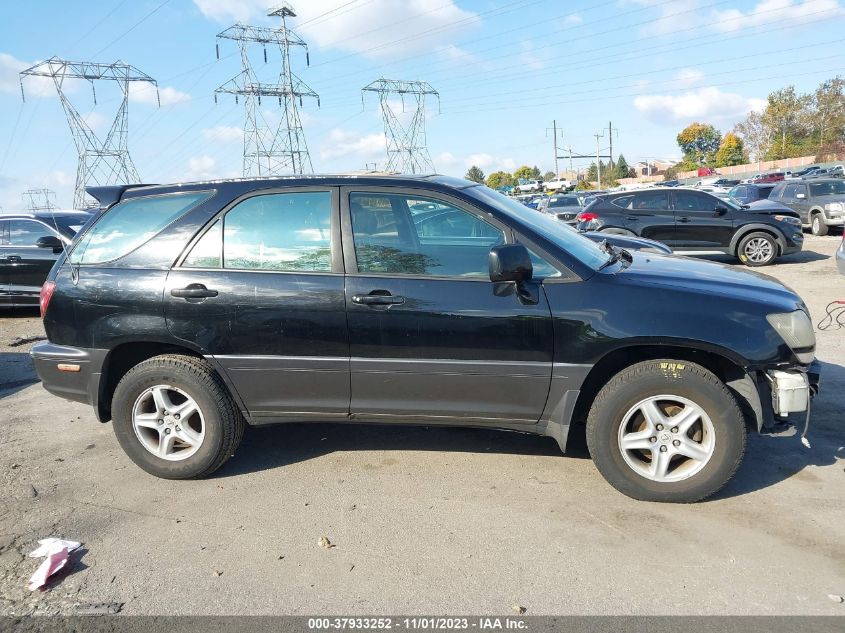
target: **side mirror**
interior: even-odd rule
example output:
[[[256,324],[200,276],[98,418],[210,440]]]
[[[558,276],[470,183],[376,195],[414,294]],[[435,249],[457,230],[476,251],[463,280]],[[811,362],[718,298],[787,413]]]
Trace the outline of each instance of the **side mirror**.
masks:
[[[492,247],[488,258],[490,279],[494,282],[521,282],[530,280],[533,275],[533,266],[527,249],[522,244],[511,244]]]
[[[797,193],[796,195],[796,199],[802,199],[800,200],[806,199],[806,194],[802,193]]]
[[[54,250],[54,251],[62,249],[63,245],[62,241],[58,237],[54,236],[45,236],[38,238],[36,246],[40,248],[49,248]]]
[[[715,211],[715,215],[720,216],[725,215],[728,211],[728,207],[726,207],[726,206],[721,204],[716,206]]]

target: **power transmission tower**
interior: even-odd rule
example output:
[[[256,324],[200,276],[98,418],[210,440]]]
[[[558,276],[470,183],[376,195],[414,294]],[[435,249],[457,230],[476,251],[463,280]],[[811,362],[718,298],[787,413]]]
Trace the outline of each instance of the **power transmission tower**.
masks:
[[[425,118],[425,105],[428,96],[436,97],[439,111],[439,94],[428,82],[416,81],[392,80],[382,78],[369,84],[362,89],[362,106],[365,92],[376,92],[379,96],[380,106],[384,121],[388,160],[386,170],[414,174],[435,172],[434,166],[426,145]],[[410,116],[407,125],[401,121],[399,115],[394,108],[396,104],[391,102],[391,96],[395,101],[397,94],[401,104],[401,114],[409,114],[406,110],[406,99],[410,101]]]
[[[24,203],[30,211],[50,211],[55,209],[54,199],[56,193],[49,189],[43,189],[32,189],[24,191],[21,195]]]
[[[244,100],[244,131],[243,176],[267,176],[288,173],[300,174],[314,172],[297,106],[301,106],[303,97],[315,98],[320,106],[319,96],[291,71],[290,47],[302,47],[306,54],[306,64],[311,65],[306,42],[286,26],[286,18],[296,16],[291,6],[284,2],[279,8],[269,11],[268,16],[281,18],[282,26],[276,29],[237,24],[218,34],[216,38],[234,40],[238,45],[241,54],[242,72],[215,90],[215,102],[219,93],[235,94],[236,104],[240,95]],[[281,70],[276,83],[261,83],[249,56],[250,44],[262,44],[265,64],[267,61],[267,45],[277,45],[281,54]],[[279,123],[269,120],[261,109],[262,97],[275,97],[284,111]],[[219,60],[219,43],[216,54]]]
[[[128,152],[128,105],[130,84],[134,82],[149,83],[158,90],[156,81],[134,67],[119,61],[111,64],[65,61],[56,56],[20,72],[22,98],[26,99],[23,90],[23,79],[27,76],[49,77],[53,80],[79,155],[74,200],[74,208],[86,207],[85,187],[91,184],[101,185],[137,183],[141,180]],[[71,102],[65,91],[64,82],[69,79],[85,79],[91,83],[96,106],[96,93],[94,82],[98,80],[115,81],[122,91],[122,99],[105,140],[101,141]]]

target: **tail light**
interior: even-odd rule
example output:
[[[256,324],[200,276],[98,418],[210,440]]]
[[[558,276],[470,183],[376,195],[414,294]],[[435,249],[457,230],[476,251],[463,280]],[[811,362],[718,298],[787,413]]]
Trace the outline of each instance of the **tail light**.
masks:
[[[598,219],[598,214],[590,212],[580,212],[576,218],[578,221],[585,222],[593,221]]]
[[[40,307],[40,314],[42,319],[45,317],[49,304],[54,292],[56,283],[53,281],[46,281],[43,285],[40,292],[40,299],[39,303]]]

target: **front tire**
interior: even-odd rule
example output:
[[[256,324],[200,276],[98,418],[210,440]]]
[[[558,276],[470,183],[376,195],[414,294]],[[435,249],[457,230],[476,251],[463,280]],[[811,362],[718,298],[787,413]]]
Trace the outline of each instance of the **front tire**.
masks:
[[[779,249],[776,239],[767,233],[759,232],[753,232],[743,237],[740,241],[737,248],[737,257],[746,265],[752,267],[766,266],[774,262],[778,255]]]
[[[168,354],[154,357],[139,363],[125,374],[115,389],[112,406],[114,432],[123,450],[136,465],[154,476],[169,479],[203,478],[217,470],[232,456],[243,435],[245,422],[222,380],[205,360],[185,355]]]
[[[700,501],[720,490],[739,468],[745,450],[746,434],[743,416],[732,394],[720,379],[702,366],[685,361],[662,359],[638,363],[619,372],[598,394],[589,413],[587,425],[587,443],[594,463],[609,484],[627,496],[643,501],[686,503]]]
[[[811,233],[816,236],[824,236],[828,234],[829,230],[827,225],[825,224],[821,213],[815,212],[811,219]]]

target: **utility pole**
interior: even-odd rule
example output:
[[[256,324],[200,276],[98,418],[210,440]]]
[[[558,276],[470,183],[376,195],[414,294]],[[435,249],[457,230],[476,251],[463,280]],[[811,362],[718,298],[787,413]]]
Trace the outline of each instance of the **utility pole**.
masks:
[[[601,164],[600,157],[601,159],[600,150],[600,139],[604,137],[603,130],[601,134],[596,133],[594,135],[596,139],[596,158],[597,174],[597,178],[598,186],[601,187]]]
[[[609,173],[613,174],[613,133],[612,122],[609,122],[608,130],[609,132]]]
[[[119,61],[109,64],[67,61],[55,56],[20,72],[21,93],[24,98],[23,79],[28,76],[49,77],[54,83],[78,152],[78,164],[73,207],[80,209],[87,206],[86,186],[91,185],[131,184],[141,182],[128,150],[128,117],[129,87],[132,82],[147,83],[154,87],[158,93],[157,83],[154,79],[132,66]],[[91,83],[95,106],[97,101],[93,81],[104,80],[114,81],[120,88],[123,97],[105,139],[101,141],[67,96],[64,82],[68,79],[84,79]]]
[[[281,18],[281,27],[277,29],[251,26],[238,23],[218,34],[216,38],[233,40],[237,43],[241,56],[242,72],[215,90],[215,103],[219,93],[234,94],[236,104],[241,96],[244,101],[244,131],[243,176],[269,176],[287,173],[301,174],[313,172],[313,168],[297,106],[302,106],[302,97],[312,97],[320,104],[319,96],[291,71],[291,46],[303,47],[306,55],[306,66],[310,63],[306,42],[286,25],[286,18],[297,16],[289,4],[283,2],[280,7],[269,12],[268,16]],[[262,83],[248,55],[251,44],[261,44],[264,48],[264,61],[267,62],[267,44],[276,45],[281,55],[281,69],[276,83]],[[268,121],[260,106],[262,97],[275,97],[284,111],[279,123]],[[219,44],[216,54],[219,60]]]
[[[439,106],[439,93],[427,82],[417,81],[393,80],[382,78],[362,87],[362,107],[365,92],[377,92],[384,121],[388,160],[386,168],[388,172],[396,171],[408,174],[434,173],[435,169],[426,145],[425,118],[425,108],[427,96],[436,97]],[[402,105],[402,113],[405,113],[405,98],[412,100],[412,115],[407,125],[402,122],[394,109],[397,96]]]
[[[558,155],[557,134],[556,120],[553,120],[553,128],[546,128],[546,133],[547,137],[550,130],[553,132],[553,147],[555,166],[555,176],[559,178],[559,165],[558,161],[559,157]]]

